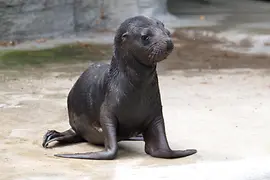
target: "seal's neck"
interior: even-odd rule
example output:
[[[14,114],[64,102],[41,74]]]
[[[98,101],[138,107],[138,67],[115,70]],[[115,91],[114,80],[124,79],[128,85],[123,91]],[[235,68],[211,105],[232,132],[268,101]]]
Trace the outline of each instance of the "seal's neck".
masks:
[[[130,54],[128,54],[124,56],[118,56],[118,52],[115,52],[113,57],[112,58],[111,64],[110,71],[114,73],[114,74],[119,74],[124,73],[125,75],[133,86],[141,86],[149,84],[153,81],[156,75],[156,65],[150,67],[143,64],[138,61],[135,57]],[[117,73],[116,72],[112,71],[117,71]]]

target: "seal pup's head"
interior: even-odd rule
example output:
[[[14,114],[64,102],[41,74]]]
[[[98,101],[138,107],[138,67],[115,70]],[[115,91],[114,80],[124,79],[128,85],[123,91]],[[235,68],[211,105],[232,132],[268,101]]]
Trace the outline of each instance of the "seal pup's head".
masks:
[[[157,19],[151,18],[144,16],[136,16],[127,19],[121,24],[117,31],[114,39],[115,51],[116,55],[119,58],[131,57],[140,63],[146,66],[151,66],[149,67],[155,66],[159,62],[167,58],[168,55],[173,51],[174,45],[171,39],[169,30],[165,28],[163,23]]]

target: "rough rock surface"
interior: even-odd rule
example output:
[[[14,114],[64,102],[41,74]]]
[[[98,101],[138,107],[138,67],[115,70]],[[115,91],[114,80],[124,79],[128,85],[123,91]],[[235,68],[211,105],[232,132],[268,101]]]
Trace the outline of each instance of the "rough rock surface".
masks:
[[[74,0],[0,0],[0,40],[20,40],[42,38],[56,37],[77,34],[81,32],[109,29],[113,29],[117,27],[119,23],[128,17],[138,14],[155,15],[167,12],[166,11],[166,0],[158,0],[160,1],[151,0]]]

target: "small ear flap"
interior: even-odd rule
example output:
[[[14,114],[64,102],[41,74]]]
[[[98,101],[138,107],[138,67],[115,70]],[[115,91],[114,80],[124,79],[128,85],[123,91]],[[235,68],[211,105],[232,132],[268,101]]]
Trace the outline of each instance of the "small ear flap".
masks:
[[[128,36],[128,32],[125,32],[122,36],[122,41],[125,41]]]
[[[168,36],[171,36],[171,33],[169,29],[166,29],[166,32]]]

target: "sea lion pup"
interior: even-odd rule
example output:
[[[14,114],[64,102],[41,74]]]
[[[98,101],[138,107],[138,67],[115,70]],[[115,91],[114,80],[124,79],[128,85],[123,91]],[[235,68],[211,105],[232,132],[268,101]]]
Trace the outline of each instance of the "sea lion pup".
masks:
[[[43,147],[47,147],[49,143],[54,141],[72,143],[86,141],[93,144],[106,146],[104,150],[97,152],[93,152],[70,154],[55,154],[58,157],[84,159],[111,160],[116,158],[118,150],[118,142],[124,140],[145,140],[145,152],[153,157],[162,158],[179,158],[188,156],[196,153],[196,149],[178,150],[171,150],[167,141],[164,122],[158,79],[156,69],[157,63],[165,59],[172,51],[174,47],[173,43],[170,37],[170,33],[159,20],[143,16],[136,16],[127,19],[121,24],[116,33],[114,40],[114,52],[110,64],[103,64],[99,63],[91,65],[83,72],[74,85],[69,93],[67,101],[69,120],[71,129],[61,133],[54,130],[48,131],[44,137]]]

